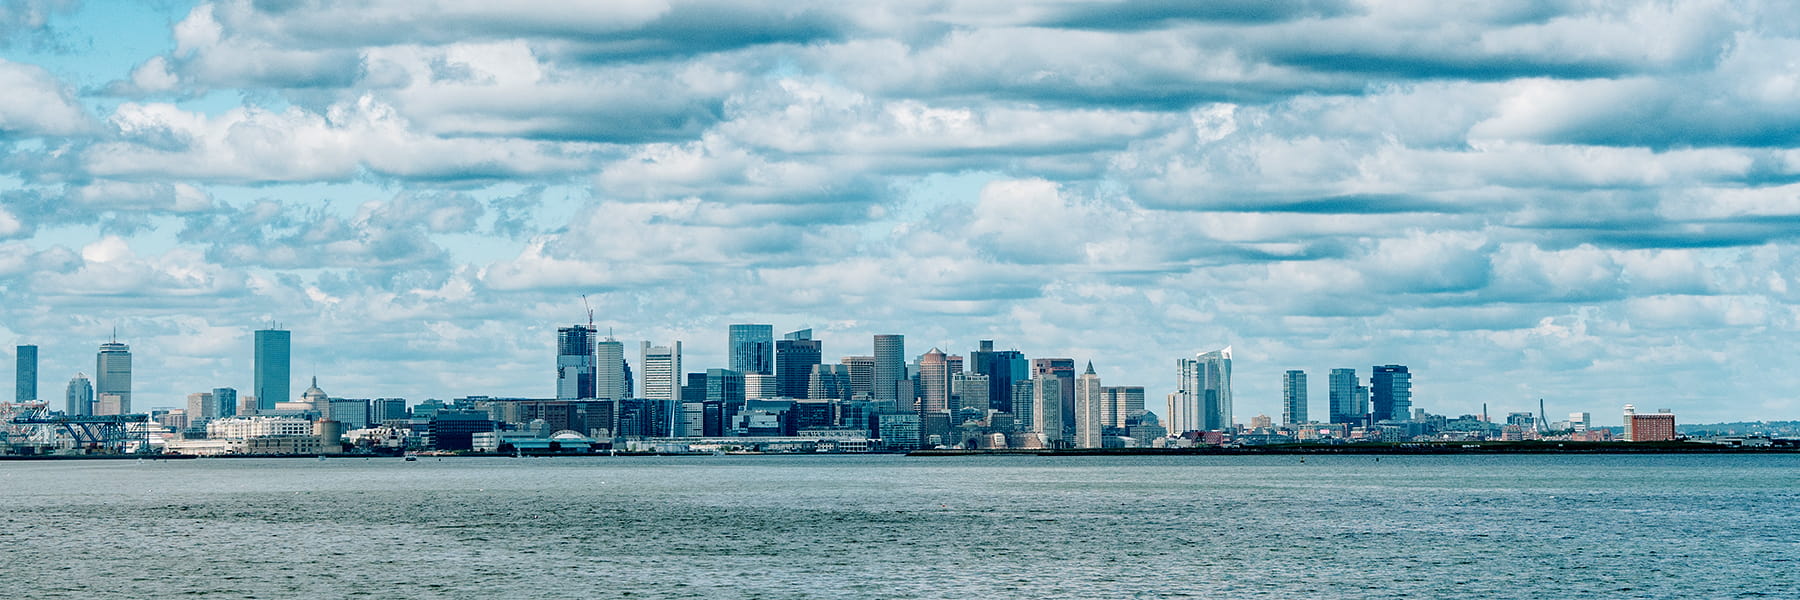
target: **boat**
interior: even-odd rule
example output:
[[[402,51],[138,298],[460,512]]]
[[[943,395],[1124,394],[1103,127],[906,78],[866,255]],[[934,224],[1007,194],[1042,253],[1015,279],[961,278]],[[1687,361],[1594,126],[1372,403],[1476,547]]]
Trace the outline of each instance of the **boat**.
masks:
[[[404,456],[404,461],[409,462],[413,462],[417,461],[417,455],[408,454]]]

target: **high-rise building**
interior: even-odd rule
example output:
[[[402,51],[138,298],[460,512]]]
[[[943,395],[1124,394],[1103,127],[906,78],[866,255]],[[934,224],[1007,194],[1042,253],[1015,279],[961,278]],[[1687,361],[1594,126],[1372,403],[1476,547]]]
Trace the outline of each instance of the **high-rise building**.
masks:
[[[871,396],[875,401],[896,402],[902,401],[897,392],[898,383],[907,378],[904,360],[904,336],[897,334],[879,334],[874,336],[873,372],[871,382]],[[906,398],[907,404],[912,399]]]
[[[952,410],[958,412],[971,409],[976,410],[985,415],[990,408],[991,402],[988,396],[991,389],[987,375],[975,372],[956,373],[951,376],[951,400]]]
[[[189,427],[197,427],[204,426],[205,422],[214,419],[221,418],[218,399],[213,393],[207,392],[190,393],[187,397],[186,414]]]
[[[1061,394],[1061,409],[1059,413],[1062,418],[1063,437],[1057,439],[1066,439],[1073,435],[1075,424],[1075,388],[1076,370],[1074,358],[1040,358],[1031,360],[1031,365],[1033,377],[1048,375],[1058,378],[1059,382],[1058,388]]]
[[[380,424],[385,421],[409,418],[405,398],[378,398],[371,401],[368,420],[372,424]]]
[[[585,324],[559,328],[557,332],[557,372],[556,399],[561,400],[591,399],[596,397],[596,329]]]
[[[38,347],[34,345],[19,345],[16,349],[16,384],[15,401],[20,402],[29,402],[38,400]]]
[[[987,375],[989,383],[988,397],[991,409],[1002,412],[1012,412],[1011,402],[1013,382],[1028,379],[1030,375],[1029,364],[1022,353],[1016,350],[995,351],[992,340],[982,340],[977,351],[970,353],[970,368],[972,372]]]
[[[1015,381],[1012,385],[1013,397],[1010,402],[1016,430],[1023,432],[1035,431],[1034,418],[1037,412],[1034,404],[1036,396],[1034,380],[1028,378]]]
[[[782,397],[779,391],[778,381],[776,375],[754,374],[743,374],[743,384],[745,397],[749,399],[771,399]]]
[[[764,324],[733,324],[728,327],[728,349],[729,369],[742,374],[774,374],[774,346],[772,325]]]
[[[814,366],[822,364],[822,341],[812,339],[812,329],[803,329],[785,334],[781,340],[776,341],[775,354],[775,364],[779,396],[800,399],[813,398],[810,394],[810,378]]]
[[[127,345],[115,340],[101,345],[97,354],[96,377],[94,383],[96,397],[100,406],[95,410],[97,415],[128,414],[131,410],[132,366],[132,356]]]
[[[1084,373],[1079,376],[1076,383],[1075,420],[1075,448],[1103,448],[1103,387],[1100,379],[1089,360]]]
[[[1062,379],[1054,374],[1043,372],[1032,379],[1034,393],[1031,401],[1033,413],[1031,420],[1031,430],[1039,435],[1046,446],[1055,447],[1064,439],[1062,424],[1064,420],[1062,412]]]
[[[1623,434],[1626,441],[1637,442],[1674,441],[1677,436],[1675,416],[1670,410],[1661,410],[1655,414],[1637,413],[1634,405],[1626,404],[1624,408],[1624,427]]]
[[[94,388],[89,379],[83,373],[79,373],[71,379],[66,389],[66,403],[65,414],[72,416],[88,416],[93,414]]]
[[[1227,347],[1221,350],[1196,354],[1195,359],[1182,359],[1178,361],[1178,378],[1177,391],[1169,397],[1170,420],[1169,433],[1176,434],[1188,431],[1210,431],[1234,428],[1232,417],[1231,368],[1231,348]]]
[[[1301,370],[1289,370],[1284,373],[1283,388],[1283,422],[1290,426],[1302,424],[1309,422],[1308,405],[1307,375]]]
[[[1410,375],[1406,366],[1400,365],[1374,366],[1370,384],[1370,396],[1375,421],[1406,421],[1411,419],[1412,397]]]
[[[1569,421],[1571,430],[1576,433],[1584,433],[1588,431],[1591,425],[1591,414],[1587,412],[1572,412],[1569,417]]]
[[[212,392],[219,411],[217,418],[236,416],[238,409],[238,394],[236,388],[224,387],[219,388],[214,388]]]
[[[595,347],[596,372],[594,397],[601,399],[618,400],[630,399],[632,395],[628,365],[624,356],[623,343],[609,335],[606,339],[596,342]]]
[[[272,410],[277,402],[286,402],[294,399],[290,396],[291,374],[291,331],[271,328],[254,332],[253,395],[256,399],[258,410]]]
[[[1124,429],[1130,426],[1133,420],[1137,419],[1146,413],[1145,398],[1145,388],[1141,386],[1119,386],[1115,387],[1103,387],[1102,392],[1102,419],[1104,426],[1108,427]]]
[[[820,364],[813,365],[809,378],[808,387],[805,398],[815,400],[824,400],[828,399],[845,401],[850,400],[852,394],[850,369],[848,365],[839,364],[835,365]]]
[[[733,370],[712,368],[706,371],[704,380],[705,402],[717,402],[724,406],[741,408],[746,402],[745,374]]]
[[[875,358],[871,356],[849,356],[841,358],[841,362],[846,368],[849,375],[849,383],[853,400],[860,396],[863,401],[873,400]]]
[[[1360,386],[1355,368],[1333,368],[1329,375],[1329,421],[1334,424],[1345,424],[1362,422],[1367,412],[1366,403],[1358,403],[1355,390]]]
[[[640,349],[640,366],[643,372],[643,398],[651,400],[681,401],[682,376],[681,353],[681,341],[676,341],[670,346],[651,346],[649,342],[642,342]]]
[[[920,396],[923,402],[922,407],[924,411],[931,412],[945,411],[949,409],[949,370],[945,354],[935,347],[919,358],[919,368]]]

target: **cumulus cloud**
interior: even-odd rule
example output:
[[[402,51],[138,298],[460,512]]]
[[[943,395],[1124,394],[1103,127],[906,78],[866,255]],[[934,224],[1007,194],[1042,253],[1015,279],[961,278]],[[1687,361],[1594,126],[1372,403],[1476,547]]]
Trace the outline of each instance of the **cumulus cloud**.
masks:
[[[0,95],[0,136],[70,136],[88,133],[93,127],[92,119],[76,101],[72,90],[41,67],[0,59],[0,88],[7,92]]]

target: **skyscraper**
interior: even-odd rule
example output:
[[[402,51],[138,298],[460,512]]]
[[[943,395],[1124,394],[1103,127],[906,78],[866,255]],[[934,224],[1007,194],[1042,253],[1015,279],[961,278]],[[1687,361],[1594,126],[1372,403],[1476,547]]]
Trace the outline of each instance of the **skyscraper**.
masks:
[[[1035,402],[1036,394],[1034,380],[1028,378],[1012,382],[1012,388],[1013,398],[1010,399],[1009,404],[1013,411],[1015,427],[1017,431],[1025,432],[1036,431],[1036,425],[1034,421],[1036,415]]]
[[[1231,348],[1227,347],[1221,350],[1196,354],[1195,359],[1182,359],[1178,361],[1178,378],[1177,391],[1169,397],[1171,418],[1169,428],[1171,434],[1200,430],[1208,431],[1232,428],[1231,359]]]
[[[258,410],[272,410],[276,403],[295,400],[290,395],[290,369],[291,331],[271,328],[254,332],[253,394],[256,400]]]
[[[728,342],[729,368],[741,374],[774,374],[774,348],[772,325],[762,324],[731,324],[728,329]]]
[[[1045,373],[1032,378],[1033,387],[1031,430],[1039,435],[1047,447],[1057,447],[1065,438],[1063,434],[1062,393],[1062,379],[1053,374]]]
[[[803,329],[785,334],[782,339],[776,342],[775,355],[778,394],[784,397],[800,399],[811,398],[809,389],[810,377],[814,366],[822,364],[822,341],[812,339],[812,329]]]
[[[132,357],[128,345],[115,340],[101,345],[97,354],[96,375],[94,383],[96,397],[104,401],[101,408],[96,410],[96,414],[129,414],[131,410],[132,366]]]
[[[584,325],[575,325],[557,329],[557,372],[556,399],[561,400],[590,399],[596,397],[596,328]]]
[[[1375,421],[1405,421],[1411,418],[1412,399],[1410,375],[1406,366],[1400,365],[1373,366],[1370,388],[1370,393]]]
[[[1140,386],[1103,387],[1102,420],[1106,427],[1125,429],[1134,420],[1145,414],[1145,388]]]
[[[967,373],[956,373],[951,376],[951,400],[952,410],[958,412],[971,409],[976,410],[985,415],[992,405],[988,395],[991,389],[988,377],[982,373],[971,372]]]
[[[623,344],[609,335],[606,339],[596,342],[595,398],[621,400],[632,398],[632,391],[623,352]]]
[[[1090,360],[1084,373],[1079,376],[1076,384],[1075,419],[1075,448],[1103,448],[1103,386]]]
[[[1333,368],[1329,375],[1329,422],[1335,424],[1360,423],[1367,413],[1367,407],[1357,402],[1356,389],[1360,386],[1355,369],[1349,368]]]
[[[919,377],[923,410],[930,412],[946,411],[949,407],[949,369],[945,354],[935,347],[919,358]]]
[[[34,345],[18,345],[16,351],[16,386],[15,401],[20,402],[28,402],[38,400],[38,347]]]
[[[1016,350],[995,351],[992,340],[982,340],[977,351],[970,353],[970,371],[988,376],[989,388],[988,396],[991,409],[1003,412],[1014,412],[1011,405],[1013,382],[1030,378],[1029,364],[1022,353]]]
[[[94,388],[89,379],[83,373],[79,373],[69,381],[66,391],[66,404],[65,413],[71,416],[88,416],[93,414]]]
[[[238,396],[236,388],[224,387],[219,388],[214,388],[211,392],[217,405],[218,412],[217,416],[221,418],[235,416],[238,408]]]
[[[219,405],[218,398],[211,392],[198,392],[187,395],[186,417],[190,428],[203,426],[205,422],[219,417]]]
[[[681,401],[682,376],[681,353],[681,341],[676,341],[670,346],[651,346],[649,342],[642,342],[640,349],[640,367],[643,372],[643,398],[652,400]]]
[[[1283,388],[1283,422],[1291,426],[1305,423],[1309,421],[1307,399],[1308,401],[1307,376],[1303,370],[1289,370],[1284,373]]]
[[[874,379],[874,366],[875,360],[873,356],[850,356],[841,358],[841,362],[846,368],[848,373],[851,398],[856,399],[861,395],[861,401],[869,401],[873,399]]]
[[[1033,376],[1051,375],[1058,379],[1061,405],[1059,413],[1062,419],[1063,437],[1057,439],[1065,439],[1074,433],[1075,421],[1075,388],[1076,370],[1074,358],[1041,358],[1031,360]]]
[[[878,334],[873,337],[874,357],[871,385],[871,395],[874,401],[892,402],[897,403],[901,401],[897,393],[897,384],[902,380],[907,378],[904,360],[904,336],[897,334]],[[911,398],[906,398],[905,403],[910,404]]]
[[[852,397],[850,367],[843,364],[832,365],[824,364],[813,365],[810,375],[806,398],[814,400],[832,399],[837,400],[848,400]]]

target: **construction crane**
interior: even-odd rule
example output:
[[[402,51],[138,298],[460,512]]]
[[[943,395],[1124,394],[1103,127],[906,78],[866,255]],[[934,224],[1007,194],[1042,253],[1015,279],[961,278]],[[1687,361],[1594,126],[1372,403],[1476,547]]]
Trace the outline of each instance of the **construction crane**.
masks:
[[[582,294],[581,297],[588,316],[588,325],[591,329],[594,325],[594,312],[589,303],[586,294]]]

